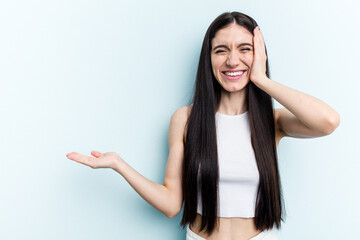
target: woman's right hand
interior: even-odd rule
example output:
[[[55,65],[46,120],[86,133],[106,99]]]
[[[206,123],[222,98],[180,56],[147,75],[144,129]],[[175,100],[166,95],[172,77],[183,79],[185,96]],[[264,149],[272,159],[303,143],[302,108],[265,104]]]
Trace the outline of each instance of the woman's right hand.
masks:
[[[75,161],[88,166],[94,169],[99,168],[111,168],[115,169],[119,164],[120,163],[124,161],[117,153],[113,152],[102,153],[97,151],[92,151],[91,154],[95,157],[88,156],[75,152],[68,153],[66,156],[71,160]]]

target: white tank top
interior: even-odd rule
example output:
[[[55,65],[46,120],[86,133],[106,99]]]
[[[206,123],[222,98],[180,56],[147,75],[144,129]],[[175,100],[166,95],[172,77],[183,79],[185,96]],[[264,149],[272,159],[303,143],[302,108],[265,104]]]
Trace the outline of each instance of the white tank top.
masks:
[[[215,116],[217,136],[218,160],[219,165],[218,206],[219,207],[217,217],[240,217],[249,218],[255,216],[256,196],[259,183],[259,174],[255,157],[251,142],[251,135],[248,116],[248,112],[232,116],[216,112]],[[197,212],[201,214],[202,210],[201,194],[198,191],[198,201]]]

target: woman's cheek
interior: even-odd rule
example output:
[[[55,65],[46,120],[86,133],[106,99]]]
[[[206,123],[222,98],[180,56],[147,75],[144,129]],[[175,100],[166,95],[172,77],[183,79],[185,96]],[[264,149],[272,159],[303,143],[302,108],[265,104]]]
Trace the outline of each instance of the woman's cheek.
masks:
[[[244,59],[244,61],[250,68],[252,66],[254,58],[252,52],[251,54],[247,54]]]

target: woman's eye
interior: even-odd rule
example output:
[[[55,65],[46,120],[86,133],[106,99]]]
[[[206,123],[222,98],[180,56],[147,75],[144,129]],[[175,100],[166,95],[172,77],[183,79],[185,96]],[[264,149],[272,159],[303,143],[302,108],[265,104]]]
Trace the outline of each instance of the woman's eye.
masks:
[[[226,51],[223,50],[219,50],[214,53],[221,53]]]
[[[241,49],[241,51],[246,50],[248,51],[252,49],[248,48],[243,48],[245,49]]]

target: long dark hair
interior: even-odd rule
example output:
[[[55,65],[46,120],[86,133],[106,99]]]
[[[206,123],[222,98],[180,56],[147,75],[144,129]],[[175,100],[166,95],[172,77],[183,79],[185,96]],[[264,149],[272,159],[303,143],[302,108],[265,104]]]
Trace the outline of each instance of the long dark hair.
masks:
[[[244,26],[251,34],[257,25],[256,21],[243,13],[235,12],[226,12],[217,17],[210,25],[205,35],[202,46],[196,78],[195,92],[193,97],[191,113],[188,119],[184,148],[184,158],[182,176],[182,187],[184,206],[183,216],[180,224],[183,228],[188,224],[194,223],[197,213],[197,193],[200,192],[202,201],[202,219],[200,232],[206,228],[206,232],[210,235],[214,230],[217,224],[216,220],[218,208],[218,162],[215,120],[215,114],[220,102],[221,88],[212,71],[210,51],[211,51],[211,42],[217,31],[233,23]],[[260,177],[256,201],[255,218],[255,225],[258,230],[272,229],[275,222],[277,228],[280,228],[280,224],[283,220],[282,211],[284,207],[276,151],[273,101],[271,97],[257,86],[250,80],[246,87],[247,89],[246,103],[248,111],[251,134],[251,141],[255,155]],[[266,65],[266,75],[270,78],[268,59]]]

